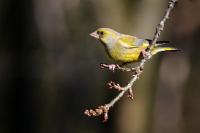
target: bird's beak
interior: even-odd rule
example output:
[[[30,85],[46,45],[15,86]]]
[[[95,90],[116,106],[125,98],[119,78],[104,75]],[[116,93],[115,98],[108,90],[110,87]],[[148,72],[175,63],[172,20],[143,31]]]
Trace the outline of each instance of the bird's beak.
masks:
[[[93,32],[89,35],[95,38],[99,39],[99,36],[96,31],[94,32]]]

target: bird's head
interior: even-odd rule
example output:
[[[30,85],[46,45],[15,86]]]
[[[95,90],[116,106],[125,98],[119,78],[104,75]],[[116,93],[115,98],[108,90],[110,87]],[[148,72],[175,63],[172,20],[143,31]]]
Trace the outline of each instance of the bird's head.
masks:
[[[100,28],[90,34],[91,36],[99,40],[104,44],[107,46],[111,46],[114,45],[114,44],[120,35],[121,34],[109,28]]]

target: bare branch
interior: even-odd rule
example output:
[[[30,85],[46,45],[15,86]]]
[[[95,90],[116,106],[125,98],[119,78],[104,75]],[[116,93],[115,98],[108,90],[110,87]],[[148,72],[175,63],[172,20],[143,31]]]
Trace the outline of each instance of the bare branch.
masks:
[[[174,7],[175,5],[178,1],[179,0],[170,0],[168,4],[168,8],[167,8],[163,17],[159,24],[157,25],[155,34],[151,43],[151,48],[150,49],[155,45],[161,33],[164,29],[165,23],[168,18],[169,20],[169,16],[171,11]]]
[[[106,122],[108,119],[108,115],[109,107],[107,105],[104,105],[100,106],[97,108],[93,110],[94,109],[85,110],[84,114],[90,117],[93,116],[93,117],[96,116],[94,117],[98,116],[103,115],[103,120],[104,118],[103,122]]]
[[[137,72],[134,76],[133,74],[133,77],[126,86],[122,87],[121,88],[122,91],[109,103],[107,105],[109,108],[113,106],[114,106],[115,103],[123,96],[126,91],[132,89],[132,87],[134,83],[139,77],[142,72],[140,68],[144,66],[144,65],[147,60],[145,59],[143,59],[140,64],[137,68],[137,69],[136,73]],[[131,97],[132,99],[132,96]]]
[[[85,110],[85,115],[90,116],[94,116],[94,117],[103,115],[104,120],[102,121],[105,122],[106,120],[107,122],[109,109],[115,105],[117,101],[119,101],[124,95],[128,90],[128,97],[131,99],[133,99],[133,95],[132,88],[133,84],[138,80],[143,71],[144,66],[147,61],[152,57],[150,50],[155,44],[164,28],[166,20],[168,19],[171,11],[178,0],[170,0],[169,4],[168,2],[168,7],[166,10],[164,15],[162,19],[158,25],[156,29],[156,31],[150,46],[145,52],[146,52],[144,57],[141,61],[139,65],[135,68],[126,68],[122,67],[117,64],[113,64],[109,65],[105,64],[100,64],[101,68],[108,68],[108,69],[113,71],[114,73],[114,70],[119,70],[129,72],[135,72],[133,75],[133,76],[126,86],[122,87],[118,84],[112,81],[109,83],[108,84],[109,88],[113,88],[121,92],[112,100],[107,104],[97,107],[99,108],[93,109]]]
[[[116,64],[100,64],[100,68],[102,69],[107,68],[112,71],[114,72],[116,70],[124,71],[125,72],[129,72],[134,71],[137,69],[135,68],[129,68],[121,67],[120,65]]]
[[[108,86],[111,90],[113,88],[119,91],[123,91],[123,88],[118,84],[112,81],[111,80],[108,84]]]

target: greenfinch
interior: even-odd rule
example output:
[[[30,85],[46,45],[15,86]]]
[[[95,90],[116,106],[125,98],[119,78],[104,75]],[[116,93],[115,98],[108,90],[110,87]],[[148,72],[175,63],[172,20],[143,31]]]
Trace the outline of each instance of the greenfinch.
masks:
[[[149,47],[151,40],[145,39],[141,39],[130,35],[122,34],[112,29],[108,28],[100,28],[90,34],[93,37],[99,40],[103,45],[109,57],[114,60],[123,63],[128,63],[140,61],[145,55],[145,50]],[[167,51],[175,51],[179,50],[177,48],[169,47],[162,47],[161,45],[165,43],[169,43],[166,41],[158,41],[150,50],[151,55],[154,55],[160,52]]]

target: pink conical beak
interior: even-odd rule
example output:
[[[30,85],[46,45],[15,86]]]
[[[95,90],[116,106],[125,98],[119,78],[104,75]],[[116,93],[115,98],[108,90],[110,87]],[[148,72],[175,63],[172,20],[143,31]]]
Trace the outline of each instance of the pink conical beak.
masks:
[[[89,35],[93,37],[99,39],[99,36],[96,31],[93,32]]]

